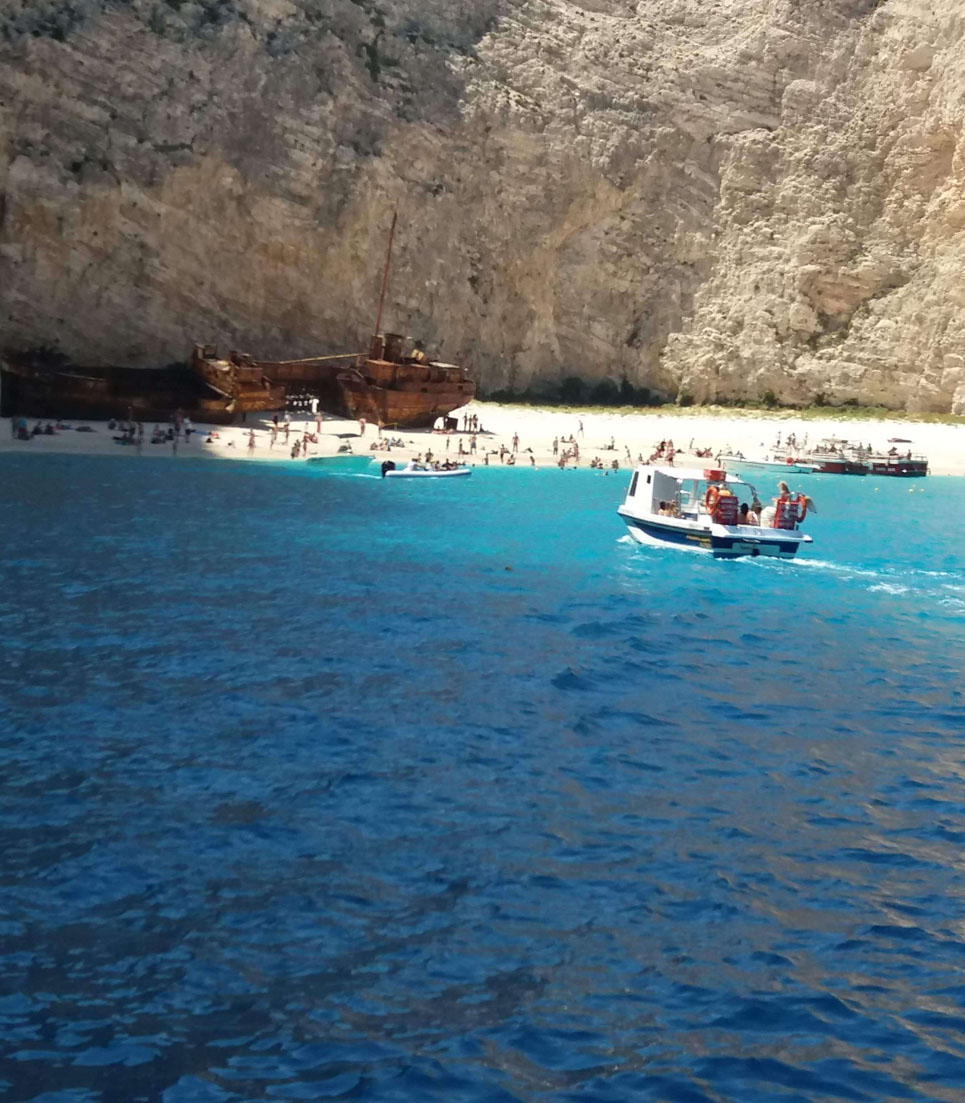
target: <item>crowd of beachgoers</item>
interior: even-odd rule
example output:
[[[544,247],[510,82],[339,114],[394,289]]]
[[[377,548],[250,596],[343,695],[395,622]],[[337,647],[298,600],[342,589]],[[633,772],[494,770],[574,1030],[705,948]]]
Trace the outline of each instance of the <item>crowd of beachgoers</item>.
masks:
[[[144,424],[130,416],[102,422],[10,418],[10,435],[0,434],[0,449],[87,453],[131,451],[137,454],[217,457],[250,460],[306,460],[343,455],[370,455],[373,460],[463,463],[470,466],[503,466],[587,468],[610,474],[644,462],[699,466],[736,450],[749,457],[786,446],[804,454],[828,437],[866,442],[869,447],[887,454],[890,440],[898,438],[929,458],[931,474],[965,475],[965,425],[890,419],[886,421],[795,418],[792,412],[725,411],[640,412],[631,410],[580,411],[474,402],[430,429],[403,429],[337,418],[317,412],[249,415],[244,422],[228,426],[195,425],[177,412],[166,422]]]

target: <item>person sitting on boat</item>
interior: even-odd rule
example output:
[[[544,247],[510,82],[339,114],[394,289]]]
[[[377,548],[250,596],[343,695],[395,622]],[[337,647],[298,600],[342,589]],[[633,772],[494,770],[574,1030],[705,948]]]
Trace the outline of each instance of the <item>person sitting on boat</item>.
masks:
[[[746,503],[742,503],[739,510],[739,517],[738,524],[758,527],[760,524],[760,516]]]

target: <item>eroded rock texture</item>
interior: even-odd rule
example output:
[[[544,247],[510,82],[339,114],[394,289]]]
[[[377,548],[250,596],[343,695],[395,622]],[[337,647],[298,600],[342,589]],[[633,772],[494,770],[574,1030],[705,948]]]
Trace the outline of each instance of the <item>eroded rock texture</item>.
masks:
[[[358,348],[372,327],[388,224],[398,202],[400,225],[386,323],[425,341],[440,356],[472,365],[485,389],[549,387],[568,376],[629,382],[665,397],[874,402],[911,410],[965,410],[965,335],[962,318],[965,230],[965,5],[939,0],[223,0],[7,0],[0,14],[0,342],[17,348],[54,344],[78,361],[155,364],[184,358],[194,339],[214,340],[270,358]]]

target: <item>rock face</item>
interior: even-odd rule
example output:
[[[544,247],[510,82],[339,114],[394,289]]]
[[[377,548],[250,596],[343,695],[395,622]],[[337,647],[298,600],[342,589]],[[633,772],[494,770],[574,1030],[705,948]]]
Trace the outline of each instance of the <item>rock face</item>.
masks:
[[[397,203],[400,221],[385,322],[474,369],[483,389],[550,390],[566,377],[622,382],[687,401],[868,402],[915,411],[965,411],[965,143],[965,8],[926,0],[202,0],[9,0],[0,10],[0,344],[18,349],[52,344],[79,362],[155,364],[184,359],[194,340],[217,341],[267,358],[359,349],[373,325],[388,225]]]

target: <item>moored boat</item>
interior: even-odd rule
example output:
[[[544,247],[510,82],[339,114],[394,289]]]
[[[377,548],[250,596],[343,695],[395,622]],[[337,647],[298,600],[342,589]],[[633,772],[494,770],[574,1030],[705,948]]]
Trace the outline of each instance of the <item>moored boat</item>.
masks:
[[[857,446],[850,443],[846,440],[835,438],[829,438],[818,442],[817,446],[803,458],[814,465],[816,472],[824,474],[837,474],[863,476],[869,473],[866,465],[854,456],[854,451]]]
[[[427,465],[411,462],[402,468],[396,468],[393,461],[386,461],[382,466],[382,475],[386,478],[439,478],[467,476],[471,475],[471,469],[467,467],[452,466],[448,467]]]
[[[739,453],[732,455],[726,455],[718,457],[720,464],[726,471],[738,473],[769,474],[812,474],[816,468],[813,463],[797,461],[790,457],[766,455],[759,458],[748,458]]]
[[[904,454],[900,454],[893,449],[886,454],[870,454],[864,461],[869,474],[887,477],[896,477],[909,478],[924,477],[928,475],[928,459],[923,455],[915,454],[910,450]]]
[[[657,546],[676,545],[709,552],[716,558],[751,556],[793,557],[801,546],[812,542],[812,537],[799,530],[806,514],[809,500],[804,494],[782,496],[763,512],[758,524],[742,523],[741,495],[746,496],[748,509],[757,498],[753,485],[721,469],[695,469],[641,465],[634,470],[624,502],[618,509],[631,537],[638,542]]]

